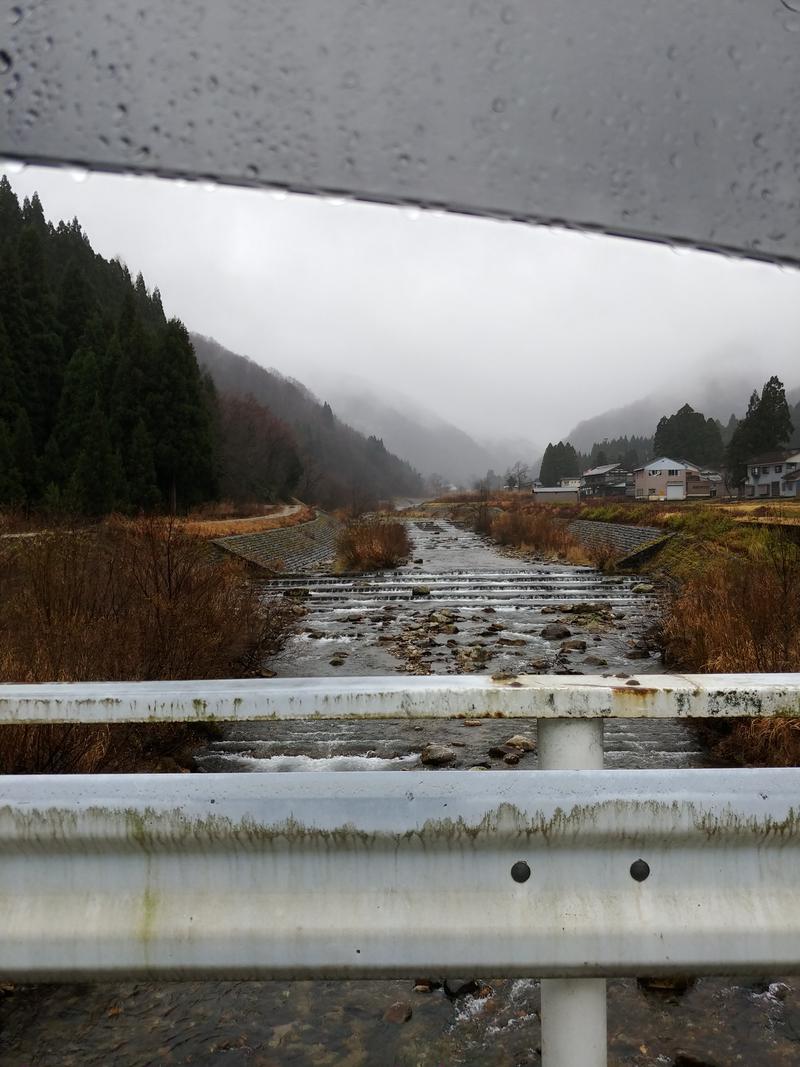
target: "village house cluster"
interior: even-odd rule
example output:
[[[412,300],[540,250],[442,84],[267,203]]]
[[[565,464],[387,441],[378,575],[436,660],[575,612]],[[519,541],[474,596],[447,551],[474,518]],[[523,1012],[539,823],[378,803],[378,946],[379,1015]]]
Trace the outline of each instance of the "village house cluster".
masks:
[[[540,502],[575,502],[590,497],[628,497],[638,500],[665,501],[740,496],[728,483],[722,471],[703,469],[688,461],[661,456],[631,471],[621,463],[606,464],[584,471],[582,476],[562,479],[556,486],[544,486],[537,482],[532,487],[533,496]],[[767,498],[776,499],[800,498],[800,448],[776,451],[753,457],[748,462],[743,497],[751,499]]]

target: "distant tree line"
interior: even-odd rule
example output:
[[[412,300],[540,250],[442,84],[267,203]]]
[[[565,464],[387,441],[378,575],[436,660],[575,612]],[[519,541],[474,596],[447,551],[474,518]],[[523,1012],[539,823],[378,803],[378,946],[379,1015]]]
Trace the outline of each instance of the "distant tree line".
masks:
[[[633,470],[640,466],[651,453],[653,446],[653,438],[637,435],[625,435],[613,438],[607,438],[600,442],[596,442],[588,453],[578,453],[579,464],[581,471],[611,464],[620,464],[625,470]]]
[[[310,418],[296,428],[283,416],[280,393],[255,396],[235,387],[218,393],[210,374],[200,369],[190,334],[178,319],[166,319],[158,289],[149,292],[140,273],[134,281],[124,264],[95,254],[77,219],[54,227],[46,218],[37,194],[20,204],[6,177],[0,178],[0,505],[59,508],[91,515],[120,511],[184,510],[222,495],[237,500],[276,500],[314,483],[314,465],[324,467],[330,442]],[[347,453],[330,449],[342,464],[339,483],[328,485],[325,503],[348,503],[346,478],[363,476],[364,491],[385,494],[410,492],[420,483],[414,472],[395,457],[382,462],[386,477],[370,480],[363,467],[351,472]],[[384,454],[383,443],[357,435],[352,453]],[[335,424],[330,408],[317,421]]]
[[[724,425],[720,420],[706,417],[686,403],[672,415],[665,415],[659,420],[653,437],[623,437],[596,443],[590,453],[578,453],[581,470],[617,461],[631,471],[653,458],[665,456],[712,469],[726,467],[731,485],[738,486],[745,482],[747,462],[758,454],[777,450],[791,443],[796,427],[800,427],[800,400],[793,408],[789,405],[782,382],[774,375],[763,386],[761,392],[753,391],[746,414],[740,419],[733,413]]]
[[[790,444],[794,433],[795,425],[782,382],[773,375],[763,386],[760,394],[755,390],[751,395],[745,416],[735,427],[726,450],[726,462],[732,486],[741,486],[746,479],[748,461],[762,453],[774,451]],[[800,403],[795,408],[795,416],[800,415]]]
[[[671,458],[687,460],[700,466],[716,468],[722,463],[724,449],[720,425],[716,420],[704,417],[701,413],[694,411],[689,404],[684,404],[678,411],[669,417],[665,416],[659,419],[653,441],[653,456],[666,456]]]
[[[543,486],[553,486],[558,484],[561,479],[579,476],[581,472],[578,455],[573,445],[568,442],[560,441],[556,444],[548,443],[541,464],[539,478]]]

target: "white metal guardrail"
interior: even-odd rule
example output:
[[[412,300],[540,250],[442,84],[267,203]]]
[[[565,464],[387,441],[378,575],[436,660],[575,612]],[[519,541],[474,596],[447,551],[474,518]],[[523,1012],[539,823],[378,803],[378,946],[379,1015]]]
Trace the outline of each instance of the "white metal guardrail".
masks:
[[[0,905],[6,918],[0,940],[0,976],[15,980],[122,977],[377,977],[464,973],[542,976],[542,1053],[547,1067],[593,1067],[606,1063],[605,976],[668,973],[800,972],[800,770],[602,771],[603,717],[800,715],[800,678],[790,675],[570,678],[415,677],[23,686],[0,686],[0,723],[94,722],[470,715],[538,719],[540,771],[162,775],[0,777]]]
[[[250,680],[0,685],[0,722],[98,722],[246,720],[301,718],[474,717],[544,718],[800,716],[800,675],[790,674],[644,675],[634,676],[440,676],[392,676]]]

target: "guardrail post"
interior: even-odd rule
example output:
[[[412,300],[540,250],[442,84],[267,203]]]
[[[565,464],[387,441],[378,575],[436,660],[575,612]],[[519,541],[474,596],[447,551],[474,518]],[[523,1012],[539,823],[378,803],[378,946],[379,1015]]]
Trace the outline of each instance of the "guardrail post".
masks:
[[[606,983],[604,979],[546,979],[541,982],[542,1067],[607,1067]],[[582,770],[603,769],[603,719],[538,719],[538,742],[539,768],[545,770]]]

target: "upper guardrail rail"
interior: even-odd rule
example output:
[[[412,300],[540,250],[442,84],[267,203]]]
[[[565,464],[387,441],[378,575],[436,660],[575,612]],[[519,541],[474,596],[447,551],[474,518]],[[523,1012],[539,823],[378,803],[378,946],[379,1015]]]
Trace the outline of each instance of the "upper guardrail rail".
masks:
[[[191,681],[106,682],[29,685],[0,685],[0,724],[231,721],[283,719],[340,719],[497,717],[549,719],[739,717],[800,717],[800,674],[713,674],[705,675],[579,676],[536,675],[384,676],[336,678],[298,678]]]

